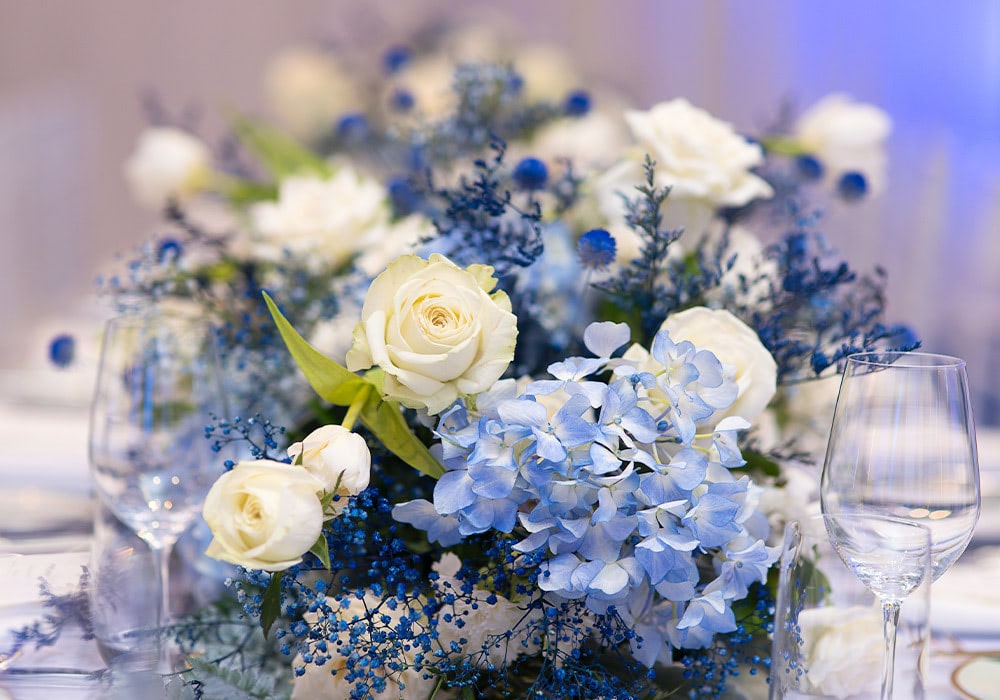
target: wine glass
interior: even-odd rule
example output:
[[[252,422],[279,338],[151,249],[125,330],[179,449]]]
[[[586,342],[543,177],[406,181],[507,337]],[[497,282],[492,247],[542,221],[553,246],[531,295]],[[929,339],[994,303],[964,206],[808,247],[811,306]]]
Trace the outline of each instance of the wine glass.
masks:
[[[873,352],[848,356],[843,374],[821,479],[821,504],[824,515],[848,514],[878,515],[921,524],[929,530],[931,542],[930,563],[932,580],[937,580],[963,552],[970,541],[979,516],[981,503],[975,433],[964,360],[943,355],[908,352]],[[906,578],[872,553],[851,568],[874,585],[891,589],[890,578]],[[886,635],[894,634],[890,608],[886,608]],[[882,549],[895,550],[897,543],[886,537]],[[849,542],[848,526],[838,536]],[[894,583],[905,590],[905,579]]]
[[[981,502],[975,430],[967,383],[965,362],[955,357],[911,352],[875,352],[848,356],[842,378],[821,480],[821,501],[824,514],[851,512],[873,513],[922,522],[931,532],[932,543],[931,564],[935,581],[958,559],[969,543],[980,514]]]
[[[881,602],[883,613],[883,650],[881,692],[882,700],[892,699],[898,621],[903,600],[926,580],[930,574],[931,540],[929,529],[918,521],[886,517],[879,515],[854,513],[839,516],[827,515],[825,521],[827,532],[837,553],[848,568]]]
[[[153,553],[159,574],[160,590],[157,627],[161,628],[170,620],[169,560],[173,545],[196,516],[217,471],[212,468],[219,458],[206,434],[206,427],[214,418],[228,415],[217,358],[215,333],[207,322],[196,318],[157,312],[122,316],[110,320],[106,326],[91,418],[89,456],[95,487],[106,506],[145,541]]]

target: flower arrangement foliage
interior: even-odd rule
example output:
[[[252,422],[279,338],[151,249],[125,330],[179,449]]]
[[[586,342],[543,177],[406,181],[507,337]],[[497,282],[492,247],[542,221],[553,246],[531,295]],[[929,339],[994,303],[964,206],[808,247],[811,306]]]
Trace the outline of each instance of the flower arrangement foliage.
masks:
[[[776,557],[767,496],[791,481],[783,465],[804,450],[788,417],[795,385],[834,373],[848,353],[875,347],[916,347],[908,329],[885,323],[881,278],[856,274],[825,242],[806,194],[853,200],[881,176],[878,155],[836,152],[838,123],[869,124],[874,151],[888,130],[877,109],[841,98],[823,107],[836,113],[826,134],[822,110],[804,115],[801,125],[747,136],[683,99],[618,116],[576,85],[540,101],[510,63],[458,64],[445,107],[420,99],[419,54],[398,48],[388,53],[379,88],[351,89],[328,56],[287,63],[312,73],[282,84],[311,86],[278,111],[328,108],[337,101],[316,85],[340,85],[341,94],[383,96],[366,110],[345,109],[325,122],[300,113],[289,132],[242,117],[233,121],[233,140],[216,156],[187,130],[160,125],[146,133],[127,170],[140,198],[163,208],[171,232],[143,250],[126,273],[103,281],[120,303],[194,304],[217,319],[235,395],[243,417],[220,432],[248,445],[251,459],[229,463],[207,498],[203,514],[213,533],[207,554],[240,567],[231,580],[240,615],[259,618],[274,655],[286,657],[292,697],[650,697],[681,681],[693,696],[722,694],[728,679],[766,668],[770,570]],[[612,122],[631,135],[595,155],[587,138],[558,138]],[[194,674],[237,681],[251,664],[198,664]]]

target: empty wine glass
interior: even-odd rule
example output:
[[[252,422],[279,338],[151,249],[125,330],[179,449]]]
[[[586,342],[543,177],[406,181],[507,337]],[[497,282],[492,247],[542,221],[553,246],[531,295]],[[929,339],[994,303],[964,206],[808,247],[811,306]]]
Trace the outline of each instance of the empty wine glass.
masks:
[[[980,512],[980,488],[974,423],[969,397],[965,364],[961,359],[942,355],[907,352],[875,352],[848,356],[837,402],[821,480],[821,504],[824,515],[879,515],[924,525],[930,533],[930,564],[932,580],[939,578],[963,552],[970,541]],[[846,526],[830,534],[838,550],[858,576],[886,601],[885,614],[887,648],[895,625],[891,600],[910,587],[909,574],[895,537],[903,537],[903,531],[880,538],[851,534]],[[891,697],[891,674],[883,691],[883,698]]]
[[[194,519],[216,474],[219,457],[206,437],[206,426],[216,417],[228,415],[216,353],[215,334],[207,321],[163,312],[117,317],[106,324],[96,391],[92,407],[89,452],[91,469],[98,494],[109,509],[143,539],[153,552],[159,574],[160,591],[157,627],[162,627],[170,620],[169,559],[173,544]]]
[[[971,539],[980,513],[981,502],[975,430],[967,383],[965,363],[957,358],[941,355],[908,352],[881,352],[852,355],[847,360],[833,420],[821,482],[822,512],[829,514],[860,512],[878,514],[921,522],[930,529],[932,542],[931,562],[933,579],[937,580],[964,551]]]

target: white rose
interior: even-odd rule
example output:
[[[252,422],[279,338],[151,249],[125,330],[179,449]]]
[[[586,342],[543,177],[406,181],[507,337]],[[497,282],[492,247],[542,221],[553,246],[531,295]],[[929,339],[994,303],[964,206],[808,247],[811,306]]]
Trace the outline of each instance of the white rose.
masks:
[[[819,491],[819,475],[815,470],[786,463],[781,466],[781,479],[783,486],[779,487],[773,483],[765,484],[762,490],[757,510],[767,516],[771,528],[769,545],[780,545],[787,522],[808,522],[810,518],[820,514]]]
[[[760,307],[760,300],[766,298],[770,290],[769,285],[778,273],[776,262],[766,257],[764,243],[753,233],[741,225],[732,225],[728,227],[729,244],[723,256],[724,263],[735,256],[732,267],[724,271],[717,287],[706,292],[706,300],[713,304],[725,305],[726,300],[735,299],[751,306]],[[723,224],[709,226],[707,244],[710,250],[717,244],[724,232]],[[742,290],[746,283],[746,291]]]
[[[353,300],[342,299],[339,313],[331,319],[320,320],[316,322],[308,339],[310,344],[321,353],[341,364],[345,363],[346,355],[353,342],[352,333],[360,317],[360,303],[354,303]]]
[[[414,253],[422,242],[433,237],[436,231],[431,221],[419,214],[413,214],[400,220],[371,228],[365,235],[358,247],[361,252],[356,262],[357,267],[372,278],[387,267],[390,262],[399,256],[408,253]]]
[[[206,145],[190,133],[171,127],[155,127],[147,129],[141,133],[136,147],[125,165],[126,178],[134,197],[142,204],[155,208],[162,208],[170,198],[181,200],[203,189],[211,174],[211,155]]]
[[[883,642],[881,619],[879,608],[859,606],[849,608],[831,607],[802,610],[797,618],[802,643],[803,664],[806,670],[805,677],[810,688],[826,697],[844,698],[857,696],[872,697],[877,694],[880,686]]]
[[[339,505],[344,506],[347,497],[358,494],[369,486],[371,454],[363,437],[340,425],[327,425],[314,430],[303,441],[292,444],[287,451],[292,459],[300,458],[300,465],[322,482],[323,490],[328,493],[337,492],[342,498]]]
[[[438,53],[416,59],[399,74],[387,82],[382,99],[387,105],[392,98],[393,93],[398,90],[407,92],[414,98],[414,113],[420,120],[432,120],[445,117],[455,106],[455,94],[452,89],[452,82],[456,65],[450,57]]]
[[[499,379],[513,358],[517,329],[509,298],[501,291],[490,294],[496,283],[491,266],[472,265],[463,270],[442,255],[433,254],[428,261],[412,255],[401,256],[373,281],[366,295],[361,320],[354,330],[354,344],[346,359],[348,369],[355,371],[377,366],[385,371],[383,394],[411,408],[426,408],[431,415],[444,410],[460,396],[484,392]]]
[[[669,316],[661,326],[661,330],[666,330],[674,342],[689,341],[699,348],[711,351],[733,374],[738,387],[737,400],[721,414],[713,414],[712,420],[716,422],[726,416],[739,416],[751,421],[766,408],[776,391],[777,366],[774,359],[753,330],[727,310],[713,310],[703,307],[695,307]]]
[[[554,163],[563,158],[570,158],[575,166],[594,167],[606,167],[615,161],[627,142],[625,132],[619,121],[602,112],[592,111],[581,117],[567,117],[554,122],[539,129],[528,148],[524,148],[524,155],[532,155],[546,162]],[[516,162],[518,154],[515,150],[510,162]]]
[[[582,87],[582,81],[574,61],[564,52],[553,46],[544,44],[518,46],[511,59],[514,69],[524,81],[524,97],[530,101],[538,101],[558,99],[567,94],[574,89]]]
[[[331,265],[343,264],[359,250],[360,242],[370,229],[387,225],[390,215],[383,186],[374,179],[363,176],[346,164],[340,165],[329,180],[311,176],[292,176],[280,181],[278,201],[258,203],[251,208],[250,213],[257,236],[261,256],[278,260],[285,249],[301,255],[315,256]]]
[[[604,173],[596,182],[596,192],[602,212],[612,225],[623,220],[625,212],[620,194],[635,198],[634,186],[644,181],[642,163],[647,153],[656,163],[656,185],[672,187],[663,212],[666,223],[672,227],[683,226],[687,231],[697,234],[703,231],[717,208],[742,206],[754,199],[772,196],[773,190],[766,181],[752,173],[751,169],[763,164],[763,151],[759,145],[748,142],[728,124],[682,99],[656,104],[648,111],[627,111],[624,116],[636,143],[624,161]]]
[[[348,112],[357,111],[364,102],[350,73],[328,53],[311,47],[292,47],[278,54],[267,67],[264,74],[264,89],[265,97],[278,118],[296,138],[312,141],[332,131],[338,118]]]
[[[885,163],[884,142],[892,128],[890,117],[882,110],[869,104],[857,102],[842,94],[831,94],[822,99],[802,114],[795,126],[794,133],[800,145],[820,160],[831,179],[835,179],[846,172],[860,172],[865,176],[872,191],[877,193],[885,180]]]
[[[206,552],[211,557],[253,569],[280,571],[298,563],[319,537],[323,522],[323,511],[318,495],[324,484],[304,468],[270,460],[239,462],[232,470],[222,475],[209,490],[203,509],[203,516],[214,536]]]
[[[784,386],[779,391],[768,433],[762,434],[764,445],[777,447],[790,444],[799,452],[804,452],[822,460],[826,447],[840,384],[840,375],[833,375]]]

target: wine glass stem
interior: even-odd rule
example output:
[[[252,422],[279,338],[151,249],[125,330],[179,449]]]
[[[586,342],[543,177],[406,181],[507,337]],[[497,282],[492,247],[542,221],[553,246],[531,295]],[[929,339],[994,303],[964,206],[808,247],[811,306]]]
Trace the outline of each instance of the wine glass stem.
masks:
[[[172,545],[168,543],[150,548],[152,552],[159,577],[160,589],[160,597],[159,608],[157,612],[157,627],[161,629],[169,623],[170,619],[169,562],[172,549]]]
[[[894,669],[897,629],[900,610],[900,603],[896,601],[883,601],[883,613],[884,617],[883,634],[884,638],[883,669],[881,691],[881,700],[891,700],[893,691]]]

